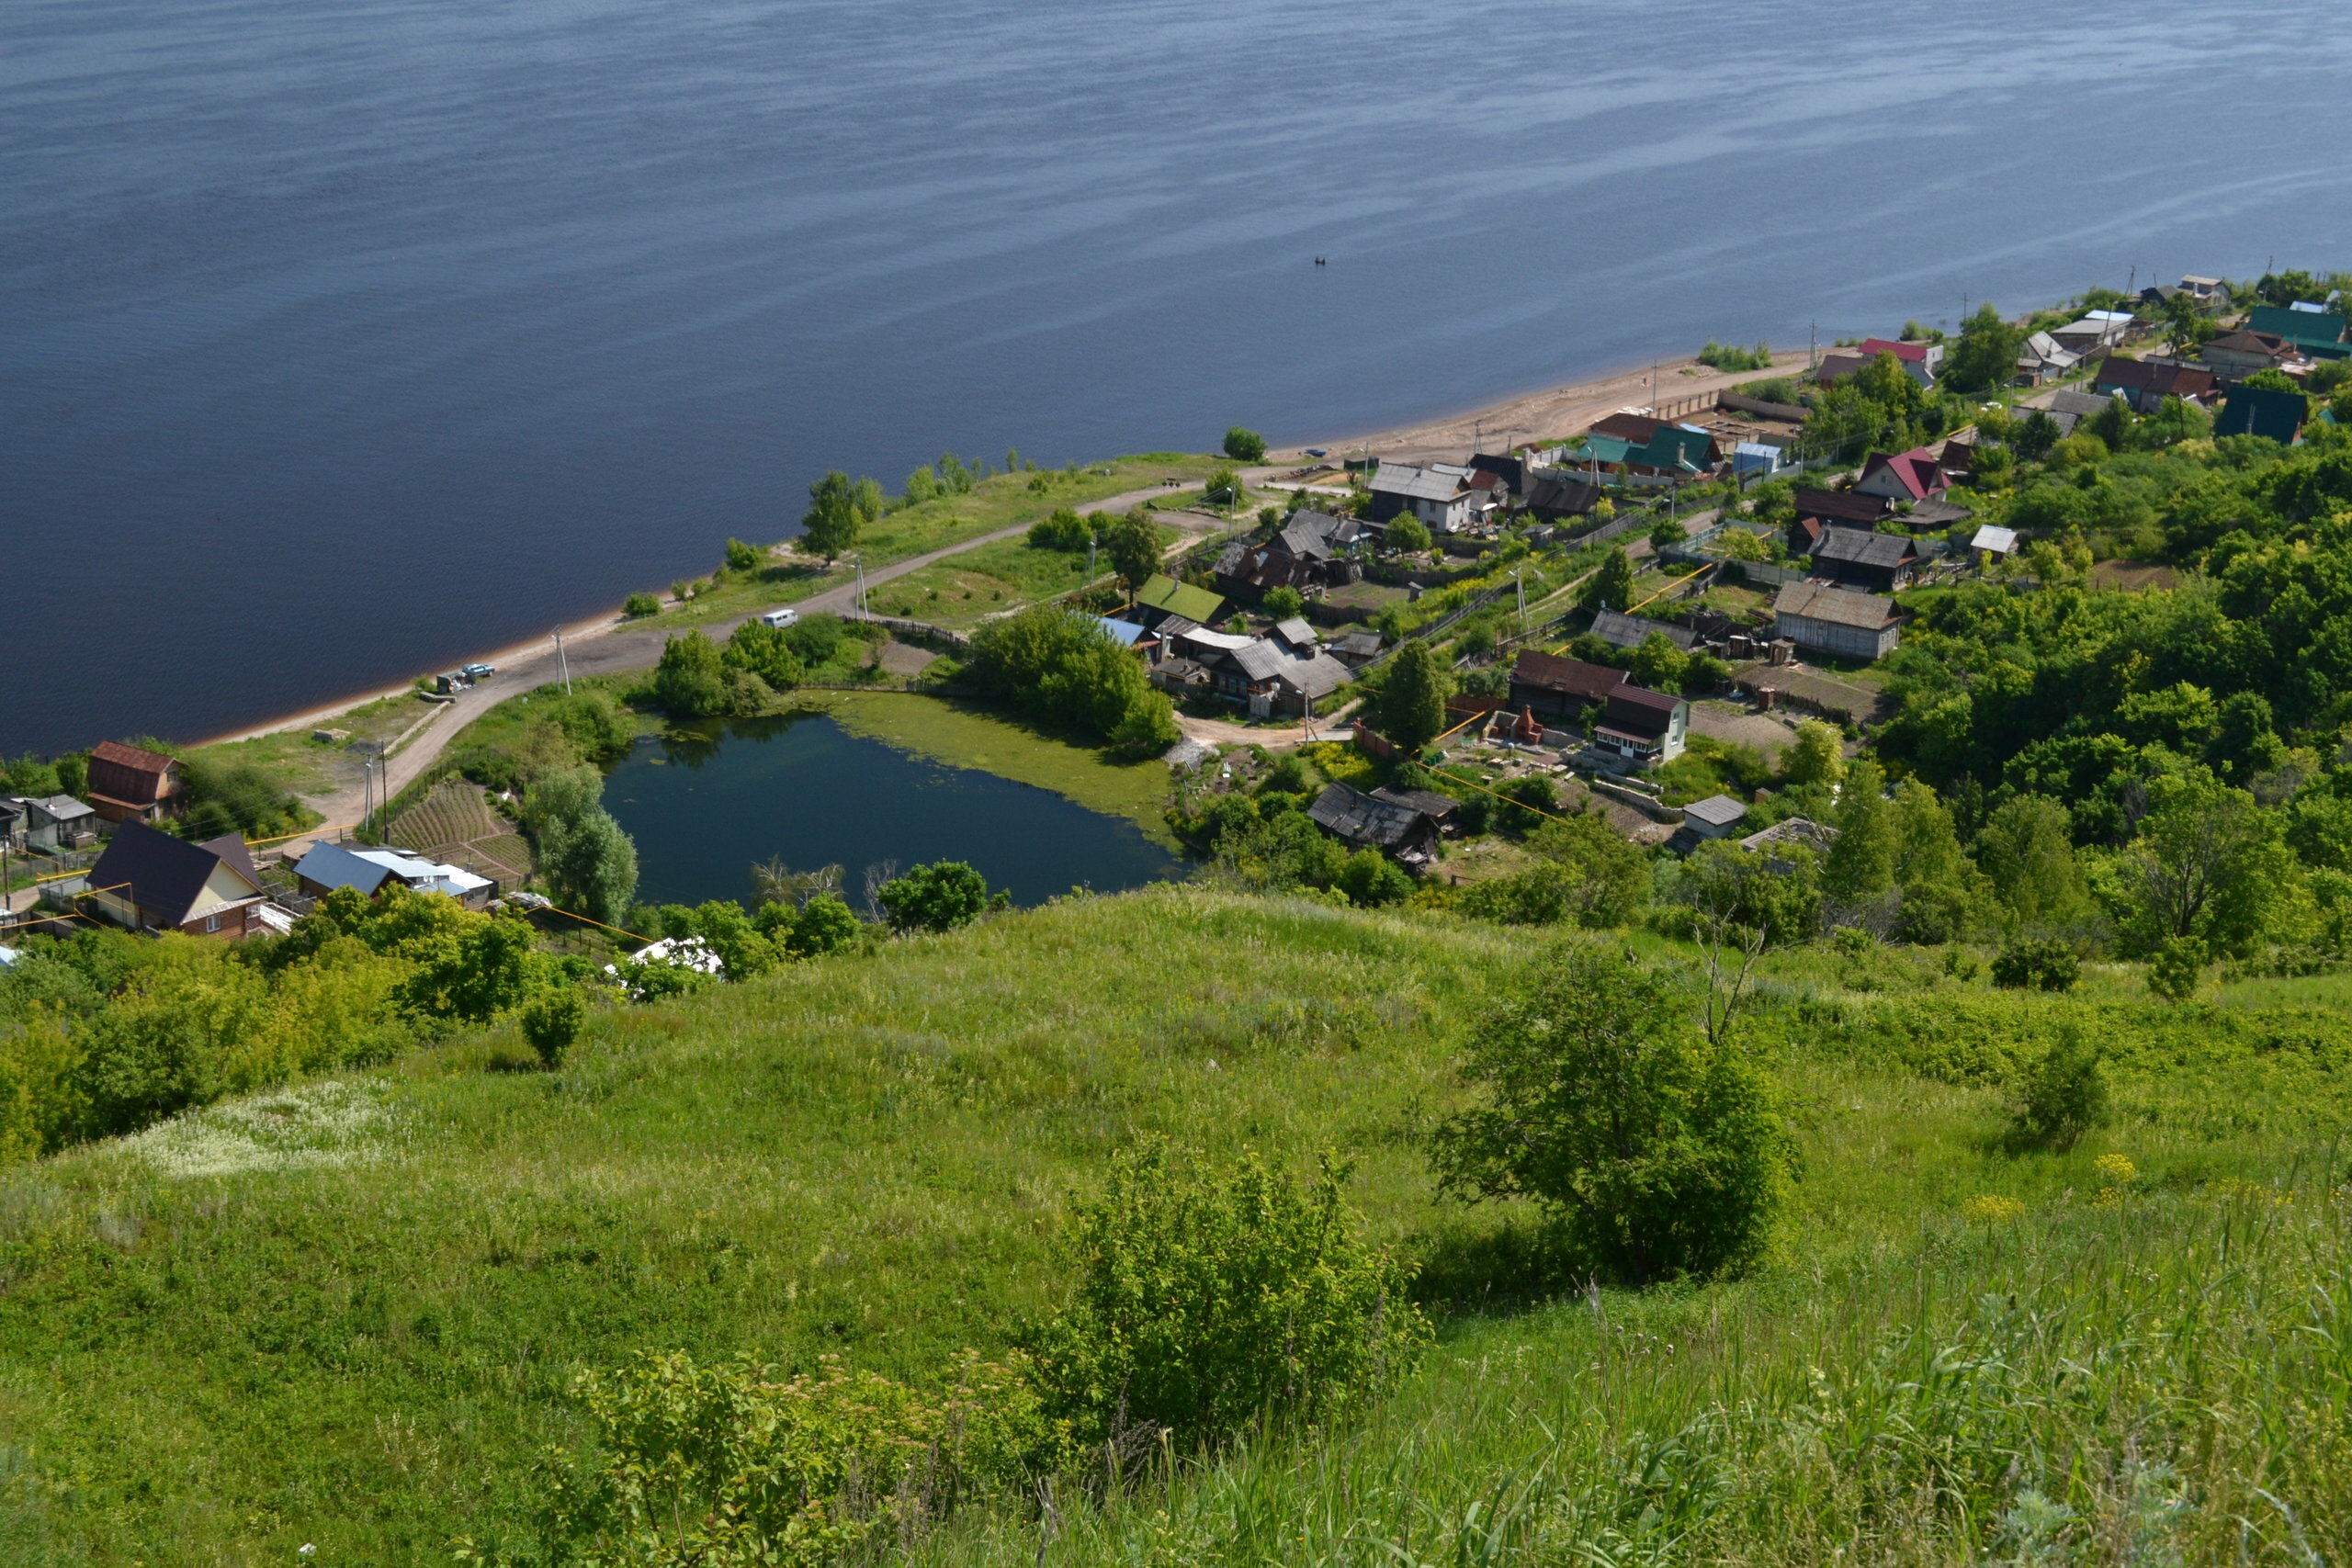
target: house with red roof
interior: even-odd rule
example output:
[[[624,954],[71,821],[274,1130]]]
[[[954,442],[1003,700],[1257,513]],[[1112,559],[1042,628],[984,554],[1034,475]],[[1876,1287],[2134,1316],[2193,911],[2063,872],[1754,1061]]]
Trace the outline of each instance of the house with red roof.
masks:
[[[150,823],[177,814],[187,790],[181,766],[176,759],[110,740],[100,741],[89,754],[86,796],[100,817],[112,822],[135,821]]]
[[[1872,454],[1853,489],[1853,493],[1874,496],[1898,503],[1917,503],[1942,494],[1949,487],[1949,479],[1936,458],[1924,446],[1898,455]]]
[[[1944,355],[1944,344],[1937,343],[1886,340],[1873,337],[1866,340],[1852,351],[1866,360],[1883,353],[1894,355],[1915,380],[1924,387],[1931,385],[1939,373]]]

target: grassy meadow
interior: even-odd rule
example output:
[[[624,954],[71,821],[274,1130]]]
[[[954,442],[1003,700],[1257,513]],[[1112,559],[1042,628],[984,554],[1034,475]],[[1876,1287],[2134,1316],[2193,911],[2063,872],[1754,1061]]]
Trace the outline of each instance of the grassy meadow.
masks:
[[[851,1364],[919,1381],[956,1348],[995,1350],[1055,1298],[1060,1217],[1115,1149],[1153,1132],[1223,1155],[1251,1146],[1297,1166],[1328,1146],[1357,1161],[1351,1195],[1371,1236],[1419,1257],[1441,1347],[1396,1397],[1322,1438],[1272,1437],[1212,1465],[1184,1465],[1105,1507],[1067,1499],[1047,1555],[1060,1562],[1963,1562],[1992,1542],[2004,1561],[2327,1561],[2352,1540],[2352,1326],[2342,1324],[2344,979],[2251,982],[2185,1009],[2152,1002],[2127,971],[2092,971],[2079,998],[2018,997],[1914,954],[1797,951],[1773,966],[1748,1032],[1779,1081],[1804,1163],[1774,1263],[1740,1283],[1590,1292],[1548,1270],[1530,1215],[1440,1201],[1419,1138],[1453,1100],[1452,1041],[1529,938],[1450,919],[1169,888],[1073,900],[659,1005],[604,1011],[565,1071],[542,1074],[503,1029],[414,1054],[376,1074],[281,1089],[0,1176],[0,1559],[14,1563],[232,1563],[445,1562],[456,1535],[532,1560],[533,1456],[582,1432],[570,1382],[648,1347]],[[2111,1040],[2120,1119],[2064,1155],[2006,1150],[2004,1079],[2069,1017]],[[1036,1561],[1034,1519],[975,1515],[919,1546],[939,1562]]]

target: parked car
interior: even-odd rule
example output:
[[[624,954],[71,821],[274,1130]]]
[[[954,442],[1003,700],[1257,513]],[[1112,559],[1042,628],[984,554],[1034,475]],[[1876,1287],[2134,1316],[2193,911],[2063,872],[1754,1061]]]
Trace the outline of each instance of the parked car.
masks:
[[[788,607],[772,610],[762,615],[761,619],[768,626],[780,629],[795,626],[799,618],[797,610]]]
[[[462,672],[471,679],[478,680],[490,676],[495,672],[494,667],[489,664],[477,662],[468,664],[462,667]]]

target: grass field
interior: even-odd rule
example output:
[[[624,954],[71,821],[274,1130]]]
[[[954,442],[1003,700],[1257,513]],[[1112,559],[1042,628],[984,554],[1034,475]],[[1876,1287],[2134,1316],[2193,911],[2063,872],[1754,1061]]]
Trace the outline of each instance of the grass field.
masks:
[[[444,1562],[455,1534],[526,1553],[535,1452],[581,1435],[570,1380],[651,1346],[720,1357],[749,1347],[804,1368],[821,1353],[916,1379],[956,1347],[995,1349],[1054,1296],[1059,1218],[1117,1146],[1156,1131],[1224,1155],[1250,1145],[1294,1164],[1328,1146],[1359,1161],[1351,1193],[1371,1235],[1420,1257],[1442,1344],[1415,1382],[1327,1440],[1283,1438],[1156,1481],[1107,1512],[1069,1498],[1049,1557],[1066,1562],[2334,1561],[2352,1539],[2352,1326],[2342,1324],[2343,976],[2233,987],[2216,1010],[2156,1006],[2121,972],[2094,971],[2080,1000],[1996,994],[1922,955],[1796,952],[1775,964],[1751,1033],[1781,1084],[1804,1166],[1775,1262],[1744,1283],[1592,1294],[1532,1269],[1521,1216],[1440,1203],[1417,1140],[1453,1100],[1452,1043],[1526,933],[1168,887],[1063,903],[655,1007],[605,1012],[563,1074],[512,1071],[522,1049],[503,1032],[467,1037],[345,1084],[299,1087],[0,1178],[0,1553],[9,1563],[250,1563]],[[2007,1153],[1998,1068],[2069,1016],[2115,1039],[2120,1121],[2065,1155]],[[1011,1515],[965,1519],[922,1549],[943,1562],[1036,1561],[1035,1524]]]
[[[200,754],[222,762],[257,765],[290,790],[302,795],[322,795],[359,780],[361,755],[347,749],[351,741],[390,741],[429,713],[429,707],[412,694],[362,705],[318,727],[348,730],[349,741],[323,742],[313,739],[314,728],[285,731],[244,740],[198,748]]]
[[[1000,475],[980,482],[968,493],[946,497],[890,513],[866,530],[855,549],[869,570],[1042,518],[1058,507],[1076,506],[1148,488],[1166,476],[1203,478],[1222,460],[1184,454],[1156,453],[1125,457],[1090,467],[1074,475],[1059,470]],[[752,577],[708,581],[694,599],[683,604],[666,602],[658,619],[664,624],[689,625],[733,617],[763,606],[793,603],[853,579],[846,565],[826,571],[821,564],[778,548],[775,564]]]
[[[952,765],[978,769],[1058,793],[1094,811],[1132,820],[1151,839],[1172,849],[1179,847],[1164,818],[1170,788],[1169,768],[1156,758],[1136,761],[1114,761],[1081,738],[1067,738],[1041,729],[1015,714],[978,704],[914,694],[811,693],[802,698],[806,705],[822,706],[844,728]]]
[[[1086,553],[1034,548],[1017,538],[984,545],[904,576],[871,592],[868,599],[876,614],[899,615],[961,629],[1030,602],[1114,581],[1107,559],[1098,552],[1094,577],[1086,576]],[[1179,536],[1177,529],[1160,528],[1163,549]]]

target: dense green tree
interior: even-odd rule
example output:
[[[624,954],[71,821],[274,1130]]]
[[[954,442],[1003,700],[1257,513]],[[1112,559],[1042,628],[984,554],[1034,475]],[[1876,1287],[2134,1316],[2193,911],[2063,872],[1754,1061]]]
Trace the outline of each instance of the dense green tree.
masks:
[[[1864,757],[1849,764],[1839,793],[1835,822],[1838,833],[1824,859],[1821,888],[1838,924],[1867,919],[1894,887],[1897,844],[1895,815],[1884,795],[1883,773],[1876,762]]]
[[[1699,1029],[1702,1000],[1674,976],[1636,963],[1619,947],[1576,942],[1546,954],[1477,1016],[1460,1071],[1481,1099],[1442,1128],[1432,1152],[1445,1187],[1476,1197],[1531,1197],[1559,1218],[1584,1259],[1637,1283],[1682,1275],[1709,1276],[1736,1271],[1762,1256],[1785,1190],[1788,1145],[1769,1087],[1730,1041],[1710,1045]]]
[[[1031,526],[1025,539],[1032,547],[1069,551],[1084,550],[1096,536],[1096,525],[1068,506],[1058,508]]]
[[[1416,754],[1446,728],[1445,702],[1451,689],[1451,671],[1424,638],[1408,641],[1388,661],[1375,703],[1375,715],[1381,735],[1408,755]]]
[[[769,687],[781,690],[798,684],[805,675],[804,666],[786,629],[775,627],[755,616],[738,625],[721,653],[722,664],[729,669],[747,671],[759,676]]]
[[[1297,616],[1304,613],[1306,602],[1296,589],[1283,584],[1266,592],[1261,607],[1268,615],[1280,619]]]
[[[944,861],[914,867],[905,874],[883,884],[876,897],[892,929],[902,933],[910,931],[944,932],[972,921],[993,906],[985,879],[967,863]],[[999,907],[1006,900],[1001,894],[993,903]]]
[[[724,553],[724,567],[727,571],[739,575],[746,575],[758,570],[764,558],[764,552],[757,547],[731,536],[727,542]]]
[[[2149,810],[2123,860],[2132,906],[2126,931],[2142,952],[2155,952],[2170,938],[2195,938],[2222,953],[2245,953],[2260,939],[2267,917],[2291,873],[2279,819],[2244,791],[2228,787],[2200,771],[2156,778],[2147,787]]]
[[[810,506],[804,515],[800,548],[807,553],[823,557],[829,565],[855,545],[865,520],[860,511],[856,489],[845,473],[832,469],[809,487]]]
[[[1655,691],[1672,693],[1681,689],[1690,663],[1690,658],[1661,632],[1653,631],[1633,651],[1629,666],[1630,674],[1637,684]]]
[[[1425,553],[1431,546],[1431,537],[1427,527],[1417,516],[1404,512],[1391,519],[1385,527],[1382,541],[1388,548],[1410,554]]]
[[[967,672],[977,686],[1038,716],[1084,728],[1117,747],[1136,754],[1166,750],[1180,735],[1167,696],[1152,688],[1139,661],[1110,636],[1095,617],[1047,604],[1032,606],[1011,616],[987,623],[975,636]]]
[[[2026,336],[2024,330],[2007,323],[1990,302],[1986,302],[1966,319],[1956,342],[1948,349],[1942,371],[1942,383],[1954,392],[1980,394],[2006,387],[2017,373],[2017,361]]]
[[[1226,432],[1222,448],[1224,455],[1237,462],[1250,464],[1263,463],[1267,451],[1267,444],[1262,436],[1249,429],[1237,425]]]
[[[1781,754],[1781,778],[1789,785],[1820,785],[1834,789],[1845,777],[1846,766],[1841,735],[1835,728],[1819,719],[1805,719],[1797,725],[1792,743]]]
[[[2089,889],[2072,840],[2069,814],[2063,803],[2041,795],[2025,794],[2013,796],[1994,811],[1976,839],[1977,861],[2016,929],[2028,935],[2041,937],[2082,928],[2094,913]]]
[[[1622,612],[1629,609],[1633,602],[1635,575],[1630,559],[1622,547],[1612,546],[1601,564],[1587,581],[1579,596],[1579,603],[1589,610],[1610,609]]]
[[[1965,938],[1980,921],[1987,892],[1982,874],[1962,851],[1951,814],[1929,784],[1908,778],[1896,786],[1889,815],[1894,842],[1894,876],[1901,896],[1895,935],[1919,944],[1947,942]]]
[[[719,650],[698,627],[683,636],[668,635],[651,683],[655,699],[664,709],[679,716],[708,716],[726,710],[725,664]]]
[[[1136,507],[1114,521],[1102,532],[1102,543],[1109,564],[1127,592],[1132,595],[1148,579],[1161,569],[1161,545],[1159,528],[1145,510]]]
[[[2012,1129],[2021,1143],[2064,1150],[2071,1147],[2087,1132],[2107,1122],[2110,1116],[2109,1093],[2098,1047],[2071,1022],[2062,1025],[2052,1045],[2021,1083]]]

